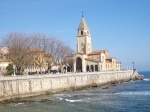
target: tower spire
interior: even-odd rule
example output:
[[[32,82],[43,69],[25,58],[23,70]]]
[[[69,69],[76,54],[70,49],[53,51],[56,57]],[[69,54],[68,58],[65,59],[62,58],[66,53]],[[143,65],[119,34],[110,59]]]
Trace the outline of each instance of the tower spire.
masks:
[[[88,30],[89,32],[89,29],[84,18],[83,11],[82,13],[82,18],[80,24],[78,28],[78,30]]]
[[[91,51],[92,53],[92,45],[90,33],[90,29],[88,27],[88,25],[87,25],[85,20],[83,16],[83,11],[82,13],[82,18],[79,26],[77,32],[78,30],[77,35],[77,51],[78,53],[89,54]]]

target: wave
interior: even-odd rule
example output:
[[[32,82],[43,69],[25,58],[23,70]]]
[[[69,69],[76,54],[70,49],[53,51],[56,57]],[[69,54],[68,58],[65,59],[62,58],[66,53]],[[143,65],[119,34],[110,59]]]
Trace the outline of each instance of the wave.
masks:
[[[146,79],[142,79],[145,81],[150,81],[150,78],[144,78]]]
[[[73,103],[74,102],[79,102],[84,101],[82,99],[76,100],[65,99],[65,101]]]
[[[70,94],[56,94],[53,96],[60,97],[72,97],[72,95]]]
[[[61,101],[65,99],[68,99],[72,98],[73,99],[77,99],[84,98],[81,100],[89,100],[87,99],[92,98],[96,96],[98,97],[103,96],[110,96],[111,94],[111,96],[115,94],[112,93],[82,93],[78,94],[59,94],[55,95],[57,99],[61,100]],[[77,101],[78,101],[79,100],[77,100]]]
[[[91,93],[81,93],[77,94],[61,94],[53,95],[59,99],[62,98],[74,98],[83,97],[87,97],[92,96],[97,94],[93,93],[95,94]]]
[[[60,101],[64,100],[62,101],[73,102],[79,102],[84,101],[95,100],[102,100],[100,99],[106,97],[109,96],[107,97],[111,96],[109,97],[114,96],[119,96],[117,95],[122,96],[150,96],[150,91],[123,91],[121,92],[117,92],[103,93],[86,93],[82,94],[84,93],[78,94],[70,94],[72,95],[65,94],[57,95],[57,99],[61,100]],[[99,99],[97,99],[98,97]],[[95,98],[96,96],[96,99]]]
[[[132,91],[124,91],[126,92],[114,93],[116,95],[150,95],[150,91],[134,91],[136,92]]]
[[[63,98],[59,98],[59,100],[63,100]]]
[[[21,105],[25,103],[17,103],[15,106]]]

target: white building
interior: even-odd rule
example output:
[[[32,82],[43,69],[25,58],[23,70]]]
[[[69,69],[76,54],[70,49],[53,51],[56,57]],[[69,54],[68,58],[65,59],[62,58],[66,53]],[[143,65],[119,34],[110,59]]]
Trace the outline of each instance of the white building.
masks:
[[[8,48],[6,47],[4,47],[0,49],[0,72],[1,74],[5,74],[6,72],[6,68],[11,62],[12,64],[11,60],[7,59],[7,55],[6,55],[8,52]]]

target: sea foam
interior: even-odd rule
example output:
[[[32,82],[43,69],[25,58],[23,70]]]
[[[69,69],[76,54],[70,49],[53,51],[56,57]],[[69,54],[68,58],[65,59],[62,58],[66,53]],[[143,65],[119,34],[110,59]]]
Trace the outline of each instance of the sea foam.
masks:
[[[142,79],[145,81],[150,81],[150,78],[144,78],[146,79]]]
[[[116,95],[150,95],[150,91],[123,91],[125,92],[113,93]]]
[[[17,103],[15,106],[21,105],[25,103]]]
[[[81,100],[75,100],[65,99],[65,101],[73,103],[74,102],[81,102],[83,100],[79,99]]]

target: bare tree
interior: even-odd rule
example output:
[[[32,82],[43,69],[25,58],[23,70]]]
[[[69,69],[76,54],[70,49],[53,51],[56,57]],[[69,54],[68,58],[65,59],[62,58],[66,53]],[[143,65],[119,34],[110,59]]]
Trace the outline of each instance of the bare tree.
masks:
[[[32,60],[28,52],[28,49],[30,49],[30,43],[29,39],[26,34],[16,32],[14,33],[9,33],[3,41],[3,44],[9,48],[8,58],[14,63],[12,64],[15,64],[17,68],[17,71],[20,73],[22,73],[25,67],[26,66],[32,62]]]
[[[66,55],[62,57],[64,57],[64,64],[65,64],[70,67],[71,71],[73,71],[74,60],[74,56],[73,58],[75,52],[73,51],[75,50],[73,50],[68,46],[67,45],[65,49]]]
[[[51,66],[51,64],[54,60],[58,62],[62,62],[65,57],[69,55],[74,53],[70,46],[58,38],[57,38],[53,36],[48,36],[41,34],[37,33],[31,34],[26,34],[17,32],[13,32],[6,35],[6,36],[3,40],[3,46],[7,46],[9,49],[8,57],[16,66],[19,73],[22,73],[24,70],[24,68],[29,66],[30,67],[36,65],[40,67],[47,64],[48,68],[52,67]],[[67,61],[70,67],[72,67],[71,61]],[[35,49],[39,49],[39,51],[33,52],[32,50]],[[39,53],[40,51],[40,55]],[[36,59],[38,60],[35,60]]]

